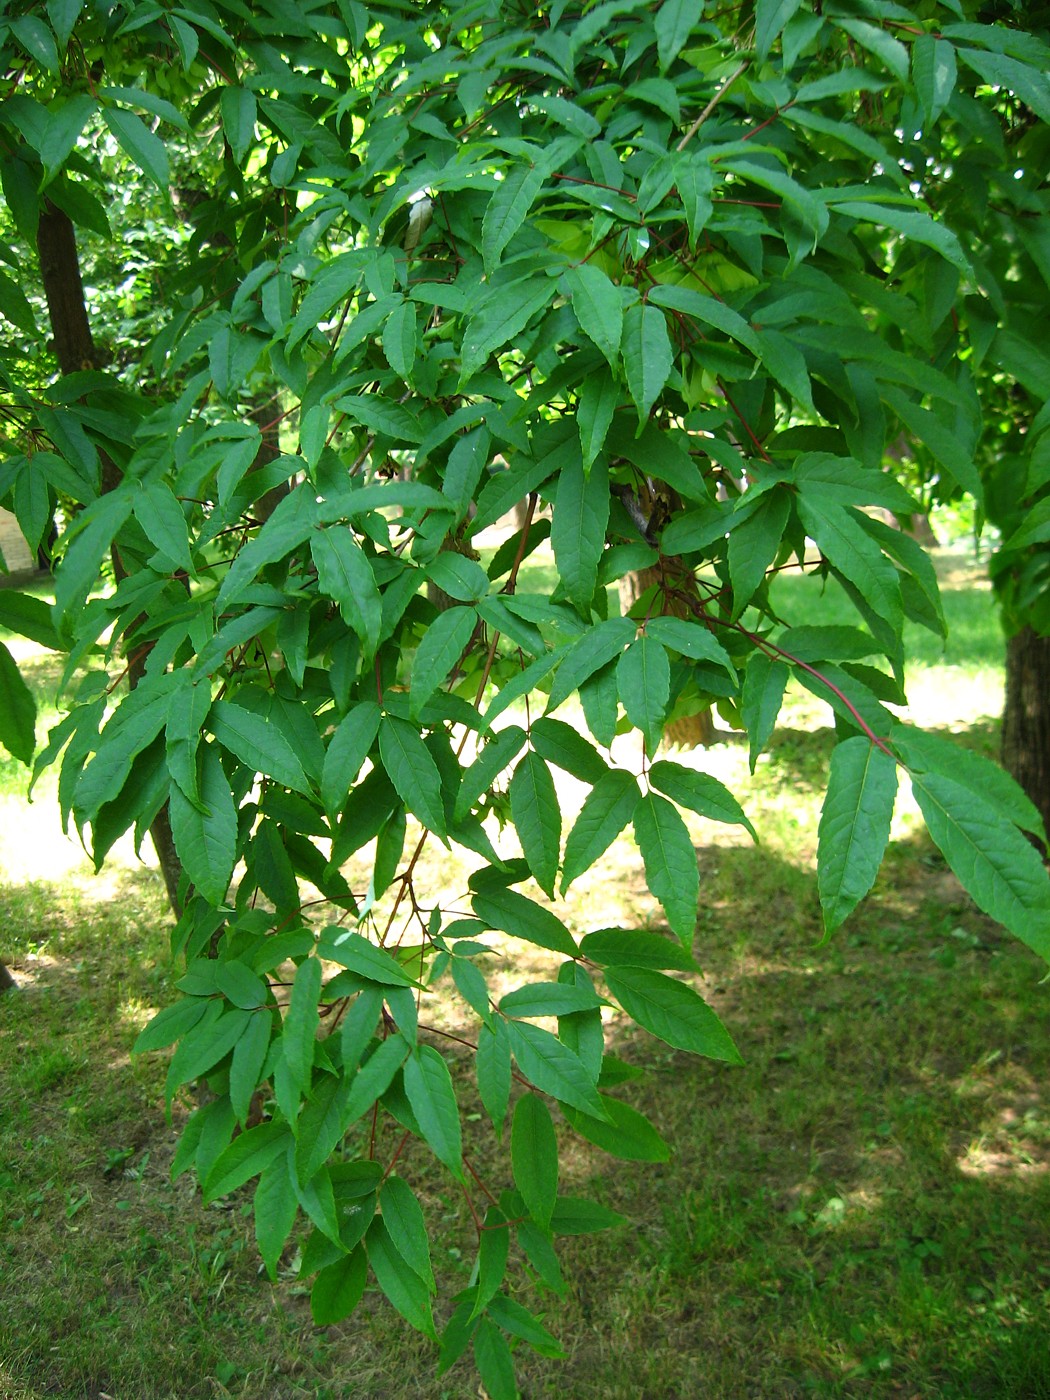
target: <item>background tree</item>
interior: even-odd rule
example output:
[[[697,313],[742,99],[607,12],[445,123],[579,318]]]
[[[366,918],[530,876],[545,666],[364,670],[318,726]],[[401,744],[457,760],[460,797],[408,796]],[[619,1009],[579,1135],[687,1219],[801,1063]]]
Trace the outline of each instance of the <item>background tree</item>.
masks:
[[[1050,955],[1050,884],[1024,833],[1044,834],[1038,811],[997,768],[902,724],[905,617],[944,634],[935,574],[920,546],[865,509],[912,513],[917,503],[883,465],[902,430],[923,441],[958,484],[979,491],[981,305],[989,297],[971,209],[929,200],[929,183],[969,150],[983,162],[1021,99],[1044,133],[1045,44],[957,7],[755,5],[709,15],[690,0],[533,8],[478,4],[161,7],[149,0],[106,12],[38,6],[7,22],[2,52],[13,95],[3,109],[3,193],[24,238],[56,207],[82,228],[110,187],[91,146],[99,125],[166,195],[169,130],[215,187],[180,204],[188,236],[166,255],[168,320],[145,355],[148,394],[93,363],[32,389],[8,372],[21,449],[4,462],[3,493],[22,517],[61,490],[75,506],[61,540],[53,614],[25,598],[6,611],[68,651],[69,707],[36,763],[61,760],[60,799],[100,861],[125,830],[141,839],[167,805],[184,880],[173,949],[186,960],[185,999],[152,1022],[138,1048],[175,1044],[167,1092],[206,1077],[215,1095],[189,1119],[174,1169],[195,1168],[211,1200],[254,1180],[258,1244],[272,1273],[300,1212],[310,1225],[303,1261],[319,1323],[349,1314],[371,1278],[413,1325],[436,1337],[428,1234],[411,1186],[394,1171],[408,1137],[421,1138],[459,1184],[478,1235],[477,1269],[441,1334],[443,1366],[472,1349],[490,1395],[514,1393],[511,1338],[554,1355],[558,1344],[510,1293],[509,1244],[551,1288],[563,1288],[552,1237],[609,1223],[599,1206],[559,1193],[554,1101],[568,1129],[633,1160],[661,1160],[668,1150],[650,1123],[610,1092],[631,1071],[605,1052],[601,1007],[611,1005],[673,1046],[731,1063],[739,1058],[728,1032],[687,981],[700,894],[696,855],[678,808],[750,827],[735,797],[711,776],[653,756],[675,715],[711,702],[762,751],[791,676],[831,705],[837,726],[818,852],[820,897],[831,933],[873,884],[904,769],[934,839],[977,903],[1044,957]],[[549,905],[630,825],[669,930],[570,930]],[[479,1095],[497,1134],[511,1112],[509,1184],[479,1181],[457,1109],[464,1047],[419,1021],[430,988],[445,979],[477,1020],[470,1049]],[[794,627],[777,613],[768,584],[780,569],[809,567],[838,582],[857,610],[854,627]],[[553,954],[551,973],[493,1002],[486,980],[492,930]],[[459,843],[479,858],[468,889],[425,898],[414,877],[425,842]],[[552,596],[519,589],[521,562],[549,535],[560,580]],[[522,498],[529,502],[520,531],[484,562],[474,539]],[[565,839],[552,767],[572,773],[589,792]],[[280,385],[283,454],[265,450],[258,401]],[[646,569],[652,581],[626,617],[610,608],[608,586]],[[640,777],[611,758],[613,737],[630,729],[644,746]],[[341,867],[375,839],[369,888],[350,890]],[[31,752],[32,720],[10,711],[1,738]],[[495,849],[482,817],[495,811],[521,850]],[[92,596],[110,550],[122,567],[110,593]],[[366,1115],[374,1127],[357,1154],[346,1135]],[[578,693],[584,724],[554,717]]]

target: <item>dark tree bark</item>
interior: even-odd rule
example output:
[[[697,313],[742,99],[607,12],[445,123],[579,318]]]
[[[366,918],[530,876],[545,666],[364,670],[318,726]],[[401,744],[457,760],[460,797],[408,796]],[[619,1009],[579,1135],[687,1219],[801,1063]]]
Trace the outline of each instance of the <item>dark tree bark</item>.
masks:
[[[0,961],[0,994],[18,985],[7,967]]]
[[[37,237],[39,263],[52,329],[52,343],[61,373],[67,375],[97,368],[100,362],[87,313],[73,223],[64,212],[45,199],[40,215]],[[177,918],[181,913],[178,889],[182,872],[172,837],[166,804],[152,824],[150,830],[171,906]],[[103,492],[113,490],[121,481],[119,469],[105,452],[100,453]],[[141,674],[144,657],[139,666],[129,668],[129,685],[133,688]],[[112,563],[118,580],[127,575],[115,550]]]
[[[695,748],[709,745],[714,741],[715,733],[712,710],[708,708],[704,711],[675,720],[664,727],[662,747]],[[626,574],[621,578],[619,587],[621,611],[625,616],[641,595],[654,585],[664,581],[659,565],[646,569]],[[692,616],[685,601],[677,596],[665,597],[661,611],[666,614],[681,617]]]
[[[1006,663],[1006,692],[1002,731],[1002,760],[1004,766],[1021,786],[1042,816],[1046,827],[1050,830],[1050,639],[1026,627],[1007,640]]]

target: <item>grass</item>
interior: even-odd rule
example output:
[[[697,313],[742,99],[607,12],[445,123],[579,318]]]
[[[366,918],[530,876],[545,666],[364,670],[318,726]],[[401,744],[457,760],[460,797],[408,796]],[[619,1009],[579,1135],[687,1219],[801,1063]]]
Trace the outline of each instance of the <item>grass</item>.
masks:
[[[523,1356],[518,1374],[525,1396],[635,1397],[1050,1397],[1050,1049],[1039,963],[973,908],[901,801],[886,862],[871,898],[830,943],[821,944],[813,868],[819,783],[831,747],[826,708],[799,691],[769,756],[750,780],[742,745],[721,742],[701,759],[741,795],[764,840],[757,850],[737,830],[695,822],[703,895],[696,950],[705,971],[700,988],[731,1029],[747,1061],[742,1070],[692,1059],[612,1023],[611,1048],[647,1071],[622,1094],[648,1113],[675,1149],[666,1165],[619,1164],[564,1130],[563,1188],[599,1198],[628,1217],[614,1235],[566,1240],[561,1251],[569,1292],[565,1301],[525,1288],[567,1350],[562,1364]],[[315,1329],[292,1247],[274,1287],[260,1274],[246,1193],[204,1210],[187,1176],[172,1184],[168,1171],[185,1105],[163,1119],[163,1056],[131,1060],[128,1048],[153,1009],[175,996],[161,880],[125,850],[99,880],[58,833],[46,779],[28,820],[19,798],[20,775],[0,772],[0,953],[21,983],[0,1004],[0,1400],[202,1397],[470,1397],[479,1391],[465,1365],[436,1381],[433,1354],[372,1292],[346,1325]],[[974,595],[958,554],[939,558],[949,613],[964,643],[922,656],[908,680],[915,715],[991,753],[1001,692],[1001,645],[988,596]],[[572,889],[565,917],[578,930],[615,921],[659,922],[626,839]],[[467,1282],[472,1230],[453,1182],[413,1145],[400,1160],[441,1240],[434,1262],[446,1298]],[[781,606],[794,622],[828,620],[811,581],[784,579]],[[484,1132],[466,1123],[479,1171],[503,1185],[507,1167]],[[461,878],[440,855],[423,867],[435,890]],[[467,1078],[460,1099],[468,1116],[477,1107]],[[436,1012],[455,1030],[459,1003]]]

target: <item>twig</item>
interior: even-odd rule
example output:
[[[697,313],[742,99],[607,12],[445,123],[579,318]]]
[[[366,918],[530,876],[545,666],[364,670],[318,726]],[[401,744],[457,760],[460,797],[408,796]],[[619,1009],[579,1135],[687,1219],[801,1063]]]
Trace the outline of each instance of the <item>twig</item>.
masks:
[[[726,80],[716,92],[678,144],[676,150],[681,152],[714,110],[727,93],[732,85],[746,70],[749,65],[746,59]]]

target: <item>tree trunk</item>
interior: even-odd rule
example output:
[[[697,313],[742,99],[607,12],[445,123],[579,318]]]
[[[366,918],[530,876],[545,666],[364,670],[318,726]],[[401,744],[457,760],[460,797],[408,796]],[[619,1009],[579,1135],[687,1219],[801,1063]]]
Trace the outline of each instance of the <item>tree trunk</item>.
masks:
[[[37,237],[39,264],[51,322],[53,346],[61,374],[66,375],[98,367],[99,360],[87,314],[74,227],[68,216],[46,199],[41,209]],[[150,828],[170,903],[176,918],[182,913],[177,893],[182,872],[172,838],[166,803]],[[106,453],[100,452],[103,492],[113,490],[120,482],[119,469]],[[118,580],[126,575],[115,549],[112,563]],[[132,667],[129,671],[129,685],[133,688],[141,673]]]
[[[693,748],[707,746],[713,742],[715,735],[712,710],[708,708],[696,714],[682,717],[666,725],[663,734],[662,747]],[[655,584],[662,582],[661,570],[657,565],[626,574],[621,578],[619,586],[621,611],[625,616],[640,596]],[[691,615],[683,601],[677,598],[665,598],[661,611],[672,616],[687,617]]]
[[[18,985],[7,967],[0,961],[0,994]]]
[[[1027,627],[1008,639],[1006,655],[1006,692],[1002,731],[1002,763],[1021,786],[1042,816],[1046,827],[1050,831],[1050,637],[1042,636]]]

